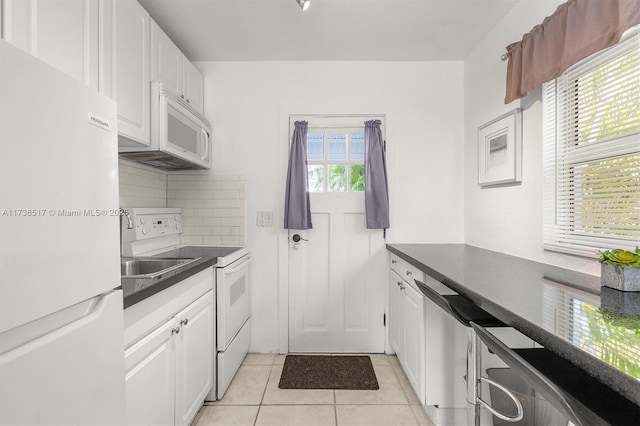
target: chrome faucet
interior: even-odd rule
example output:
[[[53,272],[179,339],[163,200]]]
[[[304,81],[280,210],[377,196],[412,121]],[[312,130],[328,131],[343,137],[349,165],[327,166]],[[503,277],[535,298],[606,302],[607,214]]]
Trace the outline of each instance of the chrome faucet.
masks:
[[[126,216],[127,220],[127,229],[133,229],[133,223],[129,211],[125,209],[120,209],[122,215]]]

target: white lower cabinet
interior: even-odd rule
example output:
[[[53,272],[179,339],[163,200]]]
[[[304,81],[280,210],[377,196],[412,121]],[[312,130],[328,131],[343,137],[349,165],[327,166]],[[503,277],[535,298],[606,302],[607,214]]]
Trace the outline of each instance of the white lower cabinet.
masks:
[[[214,337],[214,315],[213,292],[210,292],[189,306],[177,315],[176,319],[180,325],[180,333],[173,338],[177,341],[176,374],[176,408],[175,425],[188,425],[195,416],[213,385],[214,351],[215,344]]]
[[[404,348],[405,352],[403,357],[405,374],[414,388],[420,401],[424,403],[425,391],[425,379],[424,370],[425,348],[424,317],[424,299],[423,295],[410,286],[406,286],[402,290],[404,294]]]
[[[130,348],[125,351],[125,372],[127,424],[132,425],[152,424],[157,425],[174,425],[174,409],[176,370],[176,343],[173,337],[173,331],[176,327],[175,319],[171,319]]]
[[[213,384],[214,352],[214,318],[215,314],[213,292],[209,291],[137,342],[125,350],[127,420],[130,425],[150,424],[157,425],[187,425],[192,421]]]
[[[426,382],[425,377],[425,303],[424,296],[414,287],[413,278],[418,273],[395,259],[397,263],[392,263],[389,282],[389,337],[390,345],[395,352],[406,375],[421,403],[425,403]],[[401,271],[396,266],[405,267]]]

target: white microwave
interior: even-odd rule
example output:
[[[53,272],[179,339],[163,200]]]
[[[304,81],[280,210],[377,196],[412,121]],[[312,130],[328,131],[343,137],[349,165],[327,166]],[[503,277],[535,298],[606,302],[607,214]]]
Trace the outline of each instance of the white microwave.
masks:
[[[211,127],[207,120],[182,98],[159,82],[151,82],[151,145],[141,147],[119,147],[120,156],[141,163],[169,171],[211,169]]]

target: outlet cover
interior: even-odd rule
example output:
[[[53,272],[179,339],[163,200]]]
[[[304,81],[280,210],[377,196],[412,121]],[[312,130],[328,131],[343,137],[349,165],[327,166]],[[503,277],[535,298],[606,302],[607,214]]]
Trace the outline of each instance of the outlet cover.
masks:
[[[260,227],[272,227],[273,217],[273,212],[269,211],[258,211],[257,214],[257,226]]]

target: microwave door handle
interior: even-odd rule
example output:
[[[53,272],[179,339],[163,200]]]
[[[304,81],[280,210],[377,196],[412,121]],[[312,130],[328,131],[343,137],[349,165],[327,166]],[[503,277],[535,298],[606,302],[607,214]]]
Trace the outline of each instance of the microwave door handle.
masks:
[[[204,143],[204,152],[200,158],[201,160],[205,160],[209,154],[209,134],[203,129],[201,129],[201,133],[202,139],[200,141]]]

